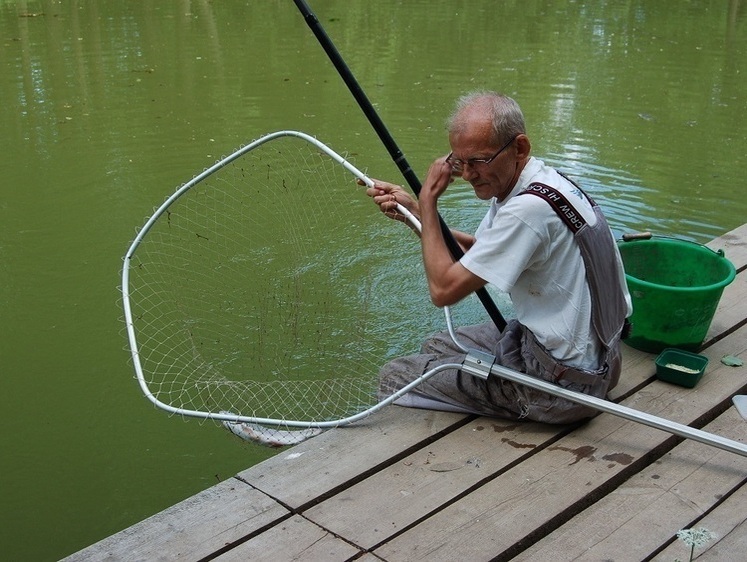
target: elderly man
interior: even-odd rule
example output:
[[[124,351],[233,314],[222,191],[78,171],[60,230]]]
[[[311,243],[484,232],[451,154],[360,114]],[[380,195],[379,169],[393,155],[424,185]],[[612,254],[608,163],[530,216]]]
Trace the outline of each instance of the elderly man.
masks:
[[[530,155],[531,147],[520,108],[513,99],[493,92],[476,92],[460,98],[447,126],[452,153],[432,163],[417,201],[398,186],[378,181],[366,192],[387,216],[398,219],[397,202],[422,221],[422,256],[431,299],[438,306],[452,305],[488,283],[509,294],[517,315],[501,333],[492,322],[458,329],[458,337],[469,347],[489,353],[504,366],[573,390],[602,398],[617,383],[620,373],[620,339],[631,308],[619,253],[608,225],[598,206],[569,179]],[[592,409],[494,376],[484,380],[456,370],[448,370],[435,375],[396,402],[401,405],[555,423],[570,423],[593,415]],[[490,201],[490,207],[474,236],[454,231],[454,236],[466,253],[456,262],[447,248],[439,223],[437,202],[456,175],[470,183],[479,199]],[[384,366],[380,375],[380,395],[389,395],[440,363],[461,363],[466,356],[444,332],[424,342],[420,353],[397,359]]]

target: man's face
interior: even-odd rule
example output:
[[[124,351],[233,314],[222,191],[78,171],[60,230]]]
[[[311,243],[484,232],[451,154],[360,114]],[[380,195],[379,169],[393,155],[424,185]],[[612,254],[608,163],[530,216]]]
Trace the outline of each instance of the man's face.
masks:
[[[514,140],[502,145],[497,145],[492,133],[492,126],[488,120],[471,120],[459,131],[450,135],[449,139],[452,151],[452,158],[460,161],[464,164],[457,171],[463,179],[471,184],[478,199],[488,200],[494,197],[501,201],[508,195],[515,184],[519,174],[519,164],[517,158],[517,152]],[[489,163],[478,161],[490,159],[494,157]]]

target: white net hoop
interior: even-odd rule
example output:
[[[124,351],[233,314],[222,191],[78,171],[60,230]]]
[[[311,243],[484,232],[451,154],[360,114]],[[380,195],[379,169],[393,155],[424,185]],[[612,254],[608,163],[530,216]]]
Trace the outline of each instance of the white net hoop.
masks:
[[[147,221],[125,254],[122,281],[125,322],[136,379],[147,398],[161,409],[184,416],[285,427],[329,427],[355,421],[386,404],[376,397],[378,369],[386,360],[408,349],[396,344],[396,304],[418,292],[429,307],[421,288],[406,288],[392,271],[392,245],[371,244],[371,237],[381,236],[381,219],[354,180],[371,181],[353,165],[314,138],[296,131],[281,131],[265,136],[233,153],[178,189]],[[425,316],[438,317],[432,306],[420,318],[405,320],[417,324],[417,334],[423,334]],[[319,231],[346,242],[320,247]],[[278,236],[278,223],[283,224],[282,235]]]

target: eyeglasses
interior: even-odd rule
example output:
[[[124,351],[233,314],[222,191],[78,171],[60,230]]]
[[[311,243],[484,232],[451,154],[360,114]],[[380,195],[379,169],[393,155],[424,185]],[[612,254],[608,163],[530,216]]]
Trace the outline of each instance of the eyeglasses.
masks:
[[[513,137],[491,157],[487,158],[473,158],[465,160],[457,159],[453,157],[453,152],[450,152],[445,161],[450,164],[454,170],[461,171],[465,165],[475,168],[478,164],[483,165],[488,165],[498,156],[514,142],[518,135]]]

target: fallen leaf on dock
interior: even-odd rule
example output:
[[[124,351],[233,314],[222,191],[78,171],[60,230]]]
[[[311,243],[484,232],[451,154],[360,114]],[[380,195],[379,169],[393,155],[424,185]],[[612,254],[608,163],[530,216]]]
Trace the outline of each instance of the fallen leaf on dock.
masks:
[[[728,355],[726,355],[721,358],[721,363],[722,363],[728,366],[743,366],[743,362],[739,357]]]

